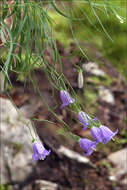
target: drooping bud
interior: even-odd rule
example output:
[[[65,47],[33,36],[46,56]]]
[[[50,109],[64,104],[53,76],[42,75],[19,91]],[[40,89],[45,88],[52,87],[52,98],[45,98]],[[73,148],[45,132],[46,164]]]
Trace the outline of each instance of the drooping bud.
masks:
[[[86,138],[81,138],[79,142],[80,147],[85,151],[85,155],[88,156],[92,154],[94,150],[95,148],[96,150],[96,145],[99,143],[95,142],[94,142]]]
[[[82,111],[81,110],[78,114],[78,118],[81,123],[83,126],[83,130],[85,130],[86,129],[90,122],[90,120],[92,120],[92,118],[90,118],[90,116],[84,112]]]
[[[71,98],[68,92],[64,90],[61,90],[60,93],[60,97],[62,101],[63,105],[62,103],[61,108],[62,108],[69,105],[70,104],[74,103],[75,101],[75,99]]]
[[[83,76],[83,71],[80,69],[78,73],[78,88],[81,88],[79,89],[83,88],[84,79]]]
[[[45,149],[43,145],[39,142],[35,141],[33,144],[33,149],[34,155],[33,153],[32,157],[34,161],[37,160],[44,160],[46,157],[47,156],[50,154],[51,150],[49,150],[49,151]]]

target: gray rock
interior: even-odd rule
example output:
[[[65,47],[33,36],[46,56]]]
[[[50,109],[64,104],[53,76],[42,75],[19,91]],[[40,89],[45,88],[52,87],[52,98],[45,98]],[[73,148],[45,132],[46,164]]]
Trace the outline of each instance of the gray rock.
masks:
[[[98,64],[93,62],[88,62],[90,63],[84,64],[83,63],[82,67],[84,71],[96,76],[100,77],[104,77],[105,76],[105,72],[99,68]]]
[[[11,181],[22,181],[31,173],[33,165],[32,158],[32,138],[30,134],[30,130],[32,135],[35,139],[35,133],[31,124],[30,120],[26,119],[23,115],[21,115],[11,102],[7,99],[0,98],[0,103],[1,107],[0,112],[1,110],[0,125],[0,134],[1,142],[0,140],[1,158],[1,183],[5,184]]]
[[[35,184],[34,190],[72,190],[70,188],[64,187],[60,185],[53,182],[52,182],[45,180],[37,180],[36,179]]]
[[[116,167],[112,170],[111,171],[110,173],[111,177],[110,175],[111,180],[118,180],[125,184],[127,184],[127,148],[123,149],[114,153],[110,154],[108,157],[108,158],[115,166]],[[122,176],[126,176],[124,177],[123,178],[121,181]]]
[[[58,185],[55,183],[49,181],[43,180],[36,180],[35,185],[35,190],[57,190],[58,189]]]
[[[65,147],[61,145],[59,149],[58,148],[58,152],[71,159],[75,160],[80,163],[86,164],[90,166],[94,167],[94,166],[89,159],[84,156],[80,155],[80,154]]]
[[[98,90],[99,94],[99,98],[103,101],[113,105],[115,104],[115,99],[110,89],[103,87],[105,86],[100,86]]]

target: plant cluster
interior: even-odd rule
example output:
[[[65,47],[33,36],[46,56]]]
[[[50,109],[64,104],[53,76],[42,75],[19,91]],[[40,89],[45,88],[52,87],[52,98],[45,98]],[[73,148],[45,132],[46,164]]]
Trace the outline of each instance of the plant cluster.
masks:
[[[82,110],[76,94],[70,83],[66,77],[63,72],[62,66],[62,62],[60,54],[57,48],[56,42],[54,38],[52,23],[54,22],[49,15],[49,10],[54,9],[57,13],[61,15],[68,20],[71,32],[75,42],[80,50],[83,56],[87,57],[85,53],[81,47],[79,42],[76,38],[74,32],[72,23],[76,20],[77,21],[82,22],[82,18],[76,17],[73,11],[73,6],[74,0],[59,1],[50,0],[46,1],[12,0],[3,0],[0,12],[0,49],[2,53],[0,60],[0,68],[4,75],[4,91],[8,90],[7,89],[7,84],[13,86],[10,77],[10,73],[15,73],[18,81],[21,78],[28,79],[28,77],[33,84],[35,89],[39,94],[43,101],[47,107],[48,111],[52,113],[61,123],[65,131],[69,133],[74,140],[79,143],[80,147],[85,151],[85,156],[91,155],[94,150],[95,150],[98,143],[102,143],[106,144],[118,133],[117,129],[114,133],[108,128],[101,124],[99,120],[90,116]],[[34,70],[39,68],[39,69],[43,70],[52,90],[53,96],[56,89],[60,92],[60,97],[62,101],[62,105],[59,107],[62,109],[68,105],[73,111],[77,113],[78,119],[82,125],[84,130],[90,127],[92,136],[94,141],[88,139],[84,139],[72,133],[70,127],[64,121],[60,119],[52,108],[47,103],[34,78]],[[108,10],[114,10],[113,15],[115,12],[117,16],[120,20],[120,18],[115,10],[116,10],[108,0],[101,1],[83,0],[84,4],[88,4],[90,8],[101,27],[101,28],[109,40],[112,40],[97,14],[96,8],[106,11],[108,16]],[[36,138],[32,138],[34,155],[33,153],[33,160],[44,159],[49,155],[51,151],[46,150],[40,142]],[[79,86],[82,87],[83,83],[82,72],[81,66],[76,66],[76,68],[79,72]],[[68,94],[71,90],[73,98]],[[88,21],[90,22],[89,17],[85,15]],[[47,53],[49,56],[51,61],[48,60]],[[59,72],[57,68],[59,64]]]

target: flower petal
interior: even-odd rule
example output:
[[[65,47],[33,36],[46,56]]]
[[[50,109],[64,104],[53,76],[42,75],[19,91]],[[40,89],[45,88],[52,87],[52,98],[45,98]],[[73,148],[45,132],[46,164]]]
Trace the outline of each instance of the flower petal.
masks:
[[[43,159],[44,158],[50,154],[51,152],[51,150],[49,150],[49,151],[45,149],[42,154]]]
[[[96,127],[92,127],[91,130],[91,132],[92,136],[96,142],[103,142],[103,137],[101,131],[101,129],[95,126]]]
[[[87,125],[88,125],[91,118],[89,118],[91,117],[87,115],[89,114],[84,113],[86,112],[80,111],[78,114],[78,118],[81,123],[83,126],[83,130],[86,130],[87,129]]]
[[[91,155],[96,147],[97,143],[85,138],[81,138],[79,142],[80,147],[85,151],[85,155],[87,156]]]
[[[62,104],[60,108],[62,108],[66,106],[75,102],[75,99],[71,98],[68,92],[64,90],[61,90],[60,93],[60,97],[62,101],[63,104]]]
[[[111,131],[108,127],[104,126],[100,126],[102,136],[103,140],[103,143],[106,144],[118,133],[118,129],[114,132]]]
[[[33,154],[32,157],[33,161],[35,161],[39,159],[38,154]]]
[[[51,150],[49,150],[49,151],[45,149],[41,143],[36,141],[35,143],[34,141],[33,148],[34,154],[32,156],[33,160],[38,160],[41,159],[39,160],[45,159],[46,156],[50,154]]]

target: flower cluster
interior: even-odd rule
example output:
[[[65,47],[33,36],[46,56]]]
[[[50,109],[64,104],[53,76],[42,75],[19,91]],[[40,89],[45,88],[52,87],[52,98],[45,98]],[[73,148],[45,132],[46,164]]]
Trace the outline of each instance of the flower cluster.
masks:
[[[117,130],[114,132],[113,132],[107,127],[103,125],[99,124],[99,126],[96,118],[92,119],[89,115],[82,111],[81,110],[78,114],[78,118],[83,127],[83,130],[86,130],[88,127],[91,128],[91,134],[94,140],[95,141],[92,141],[86,138],[80,138],[79,143],[80,147],[85,151],[85,155],[87,156],[91,155],[96,148],[96,145],[99,143],[107,144],[118,132],[118,130]],[[64,90],[61,90],[60,95],[62,102],[61,108],[62,108],[71,104],[75,102],[75,99],[71,98],[68,92]]]
[[[85,155],[87,156],[91,155],[96,148],[97,144],[100,143],[106,144],[118,133],[118,129],[114,132],[112,132],[109,128],[105,126],[100,124],[96,118],[92,118],[86,113],[82,111],[79,111],[78,114],[78,119],[82,125],[83,126],[83,130],[86,130],[87,128],[91,128],[91,134],[94,140],[95,141],[92,141],[86,138],[81,138],[75,135],[72,135],[78,137],[77,140],[81,148],[85,151]],[[51,150],[46,150],[43,145],[39,142],[38,141],[34,141],[33,144],[33,153],[32,157],[34,161],[37,160],[43,160],[50,154]],[[62,104],[60,108],[63,108],[67,106],[76,102],[75,99],[72,98],[67,91],[63,90],[61,90],[60,93],[60,97],[62,101]]]

